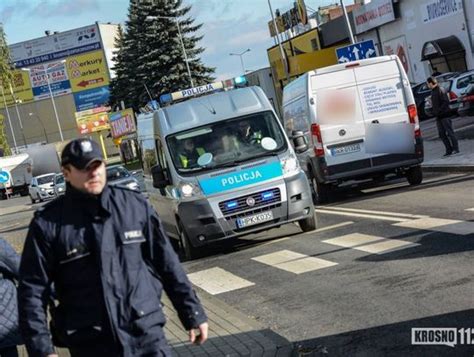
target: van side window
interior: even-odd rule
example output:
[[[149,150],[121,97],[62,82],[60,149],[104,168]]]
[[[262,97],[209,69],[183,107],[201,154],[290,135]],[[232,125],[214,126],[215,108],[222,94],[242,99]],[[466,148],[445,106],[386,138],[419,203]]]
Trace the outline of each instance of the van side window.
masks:
[[[167,169],[168,168],[168,164],[166,160],[165,151],[163,147],[163,145],[160,139],[156,139],[155,143],[157,155],[157,162],[163,169]]]
[[[144,173],[148,175],[152,174],[151,173],[151,167],[155,166],[157,163],[157,156],[155,150],[154,140],[151,138],[149,139],[145,139],[140,141],[139,144],[142,158]]]
[[[305,97],[300,97],[302,98],[296,100],[284,108],[284,116],[286,119],[285,128],[289,136],[291,136],[293,131],[300,131],[307,132],[309,129],[310,120],[309,115],[309,111],[308,104]]]

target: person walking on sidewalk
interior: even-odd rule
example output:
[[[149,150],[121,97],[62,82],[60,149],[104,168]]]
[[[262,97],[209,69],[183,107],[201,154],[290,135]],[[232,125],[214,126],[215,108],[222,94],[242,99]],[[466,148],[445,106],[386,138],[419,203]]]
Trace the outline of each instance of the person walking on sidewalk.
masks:
[[[189,331],[190,341],[201,345],[207,338],[208,330],[207,317],[162,227],[159,217],[142,194],[125,188],[107,186],[105,165],[99,145],[95,142],[87,139],[76,139],[67,144],[61,155],[61,165],[67,183],[66,194],[51,202],[36,212],[28,231],[20,267],[19,304],[20,326],[30,357],[56,356],[51,336],[58,346],[67,347],[72,357],[135,356],[170,356],[171,352],[163,332],[165,320],[160,300],[163,288],[172,302],[185,329]],[[50,283],[54,283],[55,295],[60,305],[52,307],[52,317],[51,334],[48,330],[46,306],[50,297]]]
[[[449,106],[449,99],[444,89],[440,87],[435,77],[429,77],[427,80],[427,84],[432,92],[431,96],[433,112],[436,117],[436,122],[440,139],[442,140],[446,150],[444,156],[448,156],[459,153],[459,145],[456,136],[454,132],[451,118],[452,116]]]
[[[0,357],[18,357],[17,345],[22,344],[22,341],[18,324],[17,288],[15,283],[18,279],[18,273],[20,262],[20,258],[11,245],[0,237]]]

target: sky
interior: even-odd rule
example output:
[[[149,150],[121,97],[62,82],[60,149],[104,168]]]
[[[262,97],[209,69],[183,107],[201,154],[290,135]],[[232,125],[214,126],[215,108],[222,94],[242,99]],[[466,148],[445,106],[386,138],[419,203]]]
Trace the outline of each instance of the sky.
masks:
[[[205,50],[201,55],[201,59],[206,66],[215,67],[215,75],[219,80],[233,77],[242,74],[242,68],[239,56],[230,56],[229,53],[241,53],[247,49],[251,50],[242,56],[244,63],[245,70],[255,70],[269,66],[266,49],[275,45],[269,34],[267,24],[271,17],[267,0],[183,0],[185,4],[193,6],[189,16],[194,18],[196,24],[203,24],[199,34],[204,36],[200,44]],[[57,31],[65,31],[99,22],[125,23],[128,13],[129,0],[0,0],[0,20],[4,25],[8,43],[11,44],[44,36],[44,30]],[[283,12],[289,9],[292,5],[294,0],[271,0],[272,10],[279,9]],[[320,6],[340,2],[335,0],[306,0],[306,5],[315,10]],[[345,0],[346,5],[353,1]]]

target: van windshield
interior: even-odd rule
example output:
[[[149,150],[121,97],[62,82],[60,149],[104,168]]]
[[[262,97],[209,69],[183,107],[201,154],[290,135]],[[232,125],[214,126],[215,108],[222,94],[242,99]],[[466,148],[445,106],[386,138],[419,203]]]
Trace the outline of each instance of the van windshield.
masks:
[[[257,157],[273,155],[286,149],[287,145],[282,132],[273,113],[268,111],[222,121],[172,135],[167,137],[167,142],[174,165],[178,172],[184,173],[235,165]],[[198,158],[206,153],[212,154],[212,160],[205,168],[198,165]]]
[[[53,182],[54,178],[55,175],[53,173],[52,175],[42,176],[37,178],[38,184],[39,185],[41,185]]]

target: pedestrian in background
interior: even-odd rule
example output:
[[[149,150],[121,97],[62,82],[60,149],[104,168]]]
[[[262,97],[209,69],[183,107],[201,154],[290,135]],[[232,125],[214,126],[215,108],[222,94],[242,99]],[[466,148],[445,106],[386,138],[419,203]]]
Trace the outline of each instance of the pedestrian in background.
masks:
[[[20,262],[20,257],[11,246],[9,243],[0,237],[0,357],[18,357],[17,346],[22,344],[18,323],[18,316],[17,293],[16,283],[18,280],[18,274]]]
[[[445,147],[446,151],[444,157],[459,153],[459,147],[457,139],[453,129],[452,120],[451,121],[452,114],[449,106],[450,102],[447,94],[444,89],[440,87],[437,81],[434,77],[429,77],[427,80],[427,84],[432,92],[431,96],[433,112],[436,117],[436,122],[440,139],[441,139]]]
[[[189,332],[190,342],[201,344],[207,339],[208,328],[206,315],[171,245],[162,228],[159,217],[142,194],[125,188],[110,187],[106,183],[106,171],[100,147],[96,142],[86,139],[76,139],[67,144],[62,153],[61,160],[63,173],[67,183],[66,194],[51,202],[37,212],[30,225],[21,262],[19,295],[20,313],[20,325],[30,357],[56,356],[47,325],[47,314],[45,308],[48,301],[50,284],[54,283],[56,300],[60,303],[52,312],[55,341],[68,348],[72,357],[137,356],[171,356],[163,331],[165,320],[160,300],[163,288],[177,311],[183,325]],[[196,336],[195,329],[199,329],[200,335]]]

